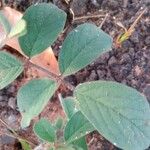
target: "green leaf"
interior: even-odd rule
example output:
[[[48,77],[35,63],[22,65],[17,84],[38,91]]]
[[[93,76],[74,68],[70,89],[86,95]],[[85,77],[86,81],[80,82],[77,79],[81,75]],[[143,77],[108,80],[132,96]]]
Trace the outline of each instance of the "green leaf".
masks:
[[[74,29],[67,37],[64,42],[61,49],[59,57],[59,64],[60,70],[64,77],[75,73],[89,64],[97,58],[103,53],[110,49],[111,49],[112,44],[112,40],[110,36],[104,32],[99,28],[92,24],[87,23],[83,24]]]
[[[4,88],[5,87],[15,80],[21,73],[23,71],[23,67],[22,63],[13,56],[10,54],[6,52],[2,51],[0,53],[0,89]]]
[[[28,83],[22,87],[20,89],[17,95],[17,102],[19,109],[22,114],[22,119],[21,124],[22,128],[29,126],[31,119],[38,115],[39,115],[46,105],[49,100],[52,96],[56,90],[57,88],[57,84],[53,81],[49,79],[34,79],[36,80],[32,80]]]
[[[77,147],[73,145],[66,145],[68,146],[60,147],[56,150],[85,150],[79,147]]]
[[[60,116],[59,119],[58,117],[55,123],[55,127],[58,131],[59,130],[63,128],[63,124],[64,124],[63,120]]]
[[[83,149],[84,150],[88,150],[88,148],[86,142],[85,137],[83,137],[73,142],[73,144]]]
[[[11,30],[8,36],[10,38],[14,37],[15,36],[22,36],[26,34],[27,32],[26,25],[27,27],[26,22],[24,19],[20,19],[22,20],[19,20],[16,24]]]
[[[30,145],[26,140],[20,139],[19,140],[23,149],[24,150],[32,150],[31,146]]]
[[[53,43],[57,38],[57,37],[64,27],[66,19],[66,15],[64,11],[61,10],[53,4],[42,3],[37,5],[32,5],[32,6],[28,8],[23,17],[23,18],[26,22],[27,28],[27,34],[23,35],[24,36],[19,37],[19,41],[21,48],[26,55],[30,57],[32,57],[42,52],[47,48],[53,44]]]
[[[63,147],[59,147],[58,150],[76,150],[70,145]]]
[[[79,104],[79,108],[82,112],[99,132],[101,134],[107,139],[115,145],[123,149],[130,150],[142,150],[146,148],[150,145],[150,107],[145,97],[133,88],[115,82],[105,81],[95,81],[97,82],[86,83],[79,85],[76,89],[74,94]]]
[[[49,142],[54,142],[56,137],[56,134],[55,129],[49,121],[43,118],[41,120],[35,124],[34,129],[35,134],[41,139]]]
[[[60,101],[62,106],[65,113],[69,120],[77,111],[77,109],[75,107],[75,102],[73,97],[69,97],[65,98],[60,97]]]
[[[65,140],[68,143],[70,143],[78,139],[79,139],[85,135],[93,131],[94,131],[95,128],[93,126],[85,117],[79,110],[78,112],[73,115],[67,124],[65,128],[64,134]]]
[[[5,16],[3,14],[1,10],[0,13],[0,27],[2,24],[2,26],[6,33],[7,34],[10,32],[11,28],[11,26],[9,22]]]

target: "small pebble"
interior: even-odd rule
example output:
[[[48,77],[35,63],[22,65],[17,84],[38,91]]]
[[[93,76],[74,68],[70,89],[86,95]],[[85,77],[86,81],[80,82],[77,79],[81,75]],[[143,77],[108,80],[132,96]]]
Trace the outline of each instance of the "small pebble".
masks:
[[[117,61],[115,57],[113,56],[109,59],[108,64],[108,65],[112,65],[116,63]]]
[[[92,70],[92,71],[89,77],[88,76],[89,81],[93,81],[97,78],[97,74],[96,74],[95,70]]]
[[[5,144],[14,145],[16,141],[16,139],[8,136],[3,135],[3,136],[0,137],[0,144],[4,145]]]
[[[9,97],[8,103],[9,107],[13,108],[11,109],[16,109],[16,98],[11,97],[10,99]]]
[[[11,113],[9,117],[8,115],[7,121],[6,119],[7,124],[11,125],[11,127],[15,127],[17,124],[17,119],[18,119],[16,115],[12,114]]]
[[[3,101],[3,96],[0,96],[0,101]]]
[[[88,0],[73,0],[71,3],[71,7],[75,15],[75,16],[82,15],[87,12],[87,6]]]
[[[12,93],[11,94],[15,93],[16,89],[14,86],[10,86],[8,89],[8,92]]]
[[[138,32],[134,32],[131,36],[131,40],[135,43],[138,43],[139,41],[139,36]]]
[[[145,43],[148,47],[149,44],[150,47],[150,36],[148,36],[147,38],[146,36]]]
[[[106,74],[106,71],[102,70],[97,70],[98,77],[99,79],[103,79]]]

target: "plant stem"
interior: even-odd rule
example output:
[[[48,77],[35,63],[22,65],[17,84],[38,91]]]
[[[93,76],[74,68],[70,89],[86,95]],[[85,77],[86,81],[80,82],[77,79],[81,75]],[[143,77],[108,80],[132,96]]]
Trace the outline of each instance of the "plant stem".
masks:
[[[53,79],[54,80],[60,84],[62,83],[68,87],[69,89],[73,91],[75,88],[74,86],[67,81],[65,81],[61,75],[58,75],[48,70],[43,67],[33,63],[32,61],[31,63],[31,60],[27,58],[21,53],[19,53],[24,59],[23,63],[24,61],[24,66],[28,66],[26,67],[30,66],[36,68],[36,69],[45,73],[49,76],[49,78]],[[11,49],[15,51],[19,52],[19,51],[7,45],[5,45],[4,48],[7,49]]]
[[[6,124],[8,123],[5,123],[1,118],[0,121],[4,126],[6,126],[7,129],[11,131],[14,135],[17,135],[17,133],[11,128]]]
[[[108,12],[105,16],[105,17],[100,25],[100,27],[101,29],[104,24],[106,20],[109,15]]]
[[[94,140],[94,136],[89,142],[87,145],[90,146]]]
[[[57,81],[61,80],[61,77],[49,71],[41,66],[38,65],[33,63],[28,59],[27,60],[25,65],[28,65],[37,69],[47,74],[49,75],[47,76],[49,76],[53,79],[57,80]]]
[[[143,9],[142,11],[133,23],[128,30],[128,32],[130,32],[134,31],[134,29],[136,25],[140,19],[147,10],[147,8]]]
[[[24,139],[21,137],[10,127],[9,126],[7,123],[0,118],[0,121],[10,132],[11,130],[12,134],[4,133],[6,135],[10,137],[12,137],[18,139],[20,142],[20,140],[24,140],[28,143],[34,146],[35,146],[35,144],[25,139]]]
[[[84,19],[97,18],[101,17],[105,17],[105,15],[95,14],[97,15],[91,15],[78,17],[75,17],[73,21],[81,20]]]
[[[33,63],[28,59],[26,59],[26,61],[25,65],[30,65],[32,67],[36,68],[36,69],[41,71],[47,74],[50,78],[56,80],[60,85],[62,83],[66,85],[69,89],[73,91],[75,88],[73,85],[63,79],[61,75],[53,74],[55,73],[51,72],[48,70],[44,68],[43,67]]]

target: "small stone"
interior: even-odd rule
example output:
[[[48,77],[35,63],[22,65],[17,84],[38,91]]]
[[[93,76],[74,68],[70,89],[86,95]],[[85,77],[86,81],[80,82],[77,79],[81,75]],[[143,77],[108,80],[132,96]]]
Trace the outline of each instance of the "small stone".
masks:
[[[135,74],[136,76],[140,76],[142,73],[142,71],[140,67],[136,65],[134,68]]]
[[[95,62],[99,64],[106,64],[109,58],[110,58],[110,54],[111,53],[107,52],[103,54],[98,58],[97,58]]]
[[[146,36],[145,43],[146,45],[150,45],[150,36],[148,36],[147,38]]]
[[[14,86],[10,86],[8,89],[8,92],[13,93],[11,94],[15,93],[16,89]]]
[[[11,109],[16,109],[16,99],[12,97],[10,99],[9,97],[8,103],[9,107],[13,108]]]
[[[138,43],[139,41],[139,37],[138,32],[135,32],[131,35],[131,39],[134,43]]]
[[[75,15],[75,16],[82,15],[87,12],[87,6],[88,0],[73,0],[71,4],[71,7]]]
[[[131,58],[129,54],[128,53],[124,53],[121,58],[121,64],[126,63],[131,63]]]
[[[129,48],[132,47],[132,43],[128,40],[127,40],[122,43],[122,47],[124,51],[129,51]]]
[[[8,97],[5,95],[4,94],[3,99],[4,101],[8,101]]]
[[[97,70],[98,77],[99,79],[103,79],[106,74],[106,71],[102,70]]]
[[[77,81],[75,75],[71,75],[67,77],[64,79],[74,85],[78,84],[77,83]]]
[[[67,7],[63,4],[66,4],[62,1],[64,0],[53,0],[53,4],[57,6],[59,8],[65,11],[67,10]],[[36,1],[38,0],[34,0]]]
[[[117,61],[115,57],[113,56],[109,59],[108,64],[108,65],[112,65],[116,63]]]
[[[91,0],[91,2],[95,7],[99,7],[100,5],[97,0]]]
[[[120,3],[116,0],[105,0],[104,2],[103,0],[102,6],[107,7],[109,7],[109,9],[114,10],[116,10],[118,8],[119,4]]]
[[[3,101],[0,101],[0,106],[1,108],[5,106],[7,106],[7,102]]]
[[[8,144],[9,145],[14,145],[16,141],[16,139],[8,136],[3,135],[3,136],[0,137],[0,144],[4,145]]]
[[[122,68],[121,66],[121,71],[120,72],[124,79],[125,78],[129,75],[129,74],[131,70],[131,69],[125,66],[123,66]]]
[[[12,114],[9,116],[8,117],[6,120],[7,123],[11,125],[11,127],[16,127],[17,125],[17,116],[13,114]]]
[[[0,96],[0,101],[3,101],[3,96]]]
[[[93,80],[97,79],[97,75],[95,71],[96,70],[92,70],[92,71],[88,79],[88,81],[95,81]]]
[[[103,143],[99,142],[97,144],[97,149],[102,149],[102,144]]]

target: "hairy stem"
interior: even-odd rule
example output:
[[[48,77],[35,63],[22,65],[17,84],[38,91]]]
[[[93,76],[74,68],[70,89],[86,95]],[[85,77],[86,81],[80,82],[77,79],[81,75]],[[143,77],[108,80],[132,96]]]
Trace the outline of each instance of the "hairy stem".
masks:
[[[51,72],[48,70],[44,68],[43,67],[36,64],[35,64],[28,59],[26,59],[25,65],[27,65],[28,67],[28,65],[37,69],[38,70],[39,70],[45,73],[52,79],[56,80],[56,83],[57,81],[60,85],[61,83],[65,85],[69,88],[69,89],[73,91],[75,88],[73,85],[66,81],[65,81],[61,75],[58,75],[52,72]]]
[[[54,80],[60,84],[62,83],[63,84],[69,88],[69,89],[73,91],[75,88],[74,86],[67,81],[65,81],[65,79],[60,75],[58,75],[50,71],[43,67],[33,63],[32,61],[31,63],[31,60],[25,57],[23,54],[19,53],[24,59],[23,63],[24,61],[24,67],[25,65],[28,69],[28,66],[36,68],[36,69],[45,73],[49,76],[48,77]],[[5,45],[4,48],[9,51],[11,48],[11,50],[19,52],[19,51],[7,45]]]
[[[100,14],[96,14],[94,15],[90,15],[86,16],[76,17],[75,16],[74,21],[85,19],[97,18],[104,17],[106,16],[101,14]]]
[[[7,123],[0,118],[0,121],[4,127],[5,126],[11,133],[12,134],[6,133],[2,133],[10,137],[12,137],[18,139],[20,142],[20,140],[24,140],[28,143],[34,146],[35,146],[35,144],[19,136]]]

